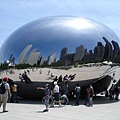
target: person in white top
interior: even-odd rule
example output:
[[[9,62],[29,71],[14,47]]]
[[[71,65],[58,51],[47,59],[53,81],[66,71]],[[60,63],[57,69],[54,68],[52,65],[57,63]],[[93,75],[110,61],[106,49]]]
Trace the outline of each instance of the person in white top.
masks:
[[[76,101],[75,105],[79,105],[80,92],[81,88],[78,83],[77,85],[76,83],[75,92],[76,97]]]
[[[54,82],[54,86],[55,86],[53,90],[53,92],[55,96],[54,97],[53,106],[54,108],[54,105],[57,101],[59,104],[60,107],[61,105],[61,104],[59,92],[59,85],[58,87],[57,82]]]
[[[8,112],[6,109],[6,105],[8,100],[8,96],[9,94],[11,98],[11,93],[9,84],[7,83],[8,79],[9,78],[5,77],[3,79],[3,83],[2,83],[5,90],[4,92],[0,94],[0,108],[3,102],[3,112]]]

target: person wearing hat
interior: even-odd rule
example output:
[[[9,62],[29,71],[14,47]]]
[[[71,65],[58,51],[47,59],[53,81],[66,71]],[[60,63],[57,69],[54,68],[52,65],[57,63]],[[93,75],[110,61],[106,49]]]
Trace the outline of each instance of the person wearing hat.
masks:
[[[3,102],[3,112],[9,112],[6,110],[6,106],[8,99],[8,95],[12,96],[11,95],[11,93],[9,84],[7,83],[8,79],[9,78],[5,77],[4,76],[2,84],[0,85],[4,87],[2,87],[4,90],[4,92],[0,93],[0,108]]]
[[[48,110],[49,105],[50,93],[49,84],[47,84],[46,83],[45,88],[39,87],[36,89],[40,90],[44,90],[44,96],[45,102],[44,100],[46,108],[46,109],[42,111],[44,112],[48,112],[49,108]]]

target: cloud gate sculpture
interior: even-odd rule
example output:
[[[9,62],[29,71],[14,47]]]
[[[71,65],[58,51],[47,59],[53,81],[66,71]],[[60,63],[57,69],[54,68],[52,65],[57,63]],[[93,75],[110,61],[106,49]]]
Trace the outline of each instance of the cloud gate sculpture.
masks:
[[[50,65],[53,63],[59,63],[62,61],[63,63],[68,62],[77,62],[91,60],[111,60],[120,59],[119,50],[120,52],[119,43],[119,39],[117,36],[110,28],[103,24],[94,21],[89,19],[79,17],[59,16],[56,16],[52,17],[48,17],[36,20],[29,23],[19,28],[10,35],[3,44],[0,49],[0,62],[3,62],[8,60],[17,64],[26,63],[33,65],[34,64],[39,62],[40,65],[44,64],[45,61],[47,61],[47,64]],[[105,74],[101,77],[90,80],[79,81],[79,79],[71,84],[70,85],[70,91],[74,90],[73,89],[73,83],[75,86],[76,82],[78,82],[84,87],[92,83],[94,87],[97,92],[97,93],[101,92],[110,85],[111,81],[111,78],[108,73],[106,74]],[[16,81],[19,85],[20,86],[19,95],[24,97],[31,98],[38,98],[39,94],[39,92],[35,92],[37,87],[39,83],[44,86],[45,82],[36,82],[33,84],[27,86],[25,85],[27,84]]]
[[[16,64],[19,63],[29,62],[29,57],[35,59],[39,58],[44,56],[44,60],[45,58],[46,60],[52,55],[59,60],[62,52],[63,48],[68,48],[66,55],[67,56],[62,55],[67,62],[67,60],[69,61],[68,57],[71,57],[70,61],[92,59],[94,59],[94,57],[102,59],[107,59],[111,58],[113,54],[112,51],[116,53],[114,57],[118,57],[118,53],[119,47],[118,42],[119,44],[119,39],[115,33],[109,28],[106,26],[102,24],[89,19],[82,18],[78,17],[71,17],[60,16],[56,17],[48,17],[36,20],[25,25],[19,28],[8,37],[1,47],[0,52],[0,61],[3,62],[9,60],[11,55]],[[84,49],[82,53],[82,54],[86,54],[81,58],[74,58],[75,55],[72,53],[80,53],[79,50]],[[88,54],[93,54],[91,53],[95,53],[92,58],[85,56]],[[81,45],[85,48],[81,48],[77,50],[77,47],[80,47]],[[104,55],[99,56],[102,52],[103,54]],[[38,54],[35,52],[39,52]]]

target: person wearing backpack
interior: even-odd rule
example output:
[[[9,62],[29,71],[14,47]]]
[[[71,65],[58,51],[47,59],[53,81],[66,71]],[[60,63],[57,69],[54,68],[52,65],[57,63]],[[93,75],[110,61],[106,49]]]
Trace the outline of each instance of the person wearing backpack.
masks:
[[[6,110],[6,106],[8,99],[8,93],[11,97],[11,93],[9,84],[7,83],[8,79],[9,78],[5,77],[4,76],[3,81],[0,86],[0,108],[3,102],[3,112],[9,112]]]

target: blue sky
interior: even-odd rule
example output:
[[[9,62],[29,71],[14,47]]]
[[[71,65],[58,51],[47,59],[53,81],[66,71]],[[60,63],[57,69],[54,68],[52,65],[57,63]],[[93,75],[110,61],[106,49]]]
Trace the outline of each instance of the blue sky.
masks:
[[[7,38],[8,36],[18,28],[25,24],[29,22],[43,17],[54,16],[66,15],[71,16],[78,16],[87,18],[92,19],[96,21],[104,24],[111,28],[118,36],[120,39],[120,0],[0,0],[0,47]]]

